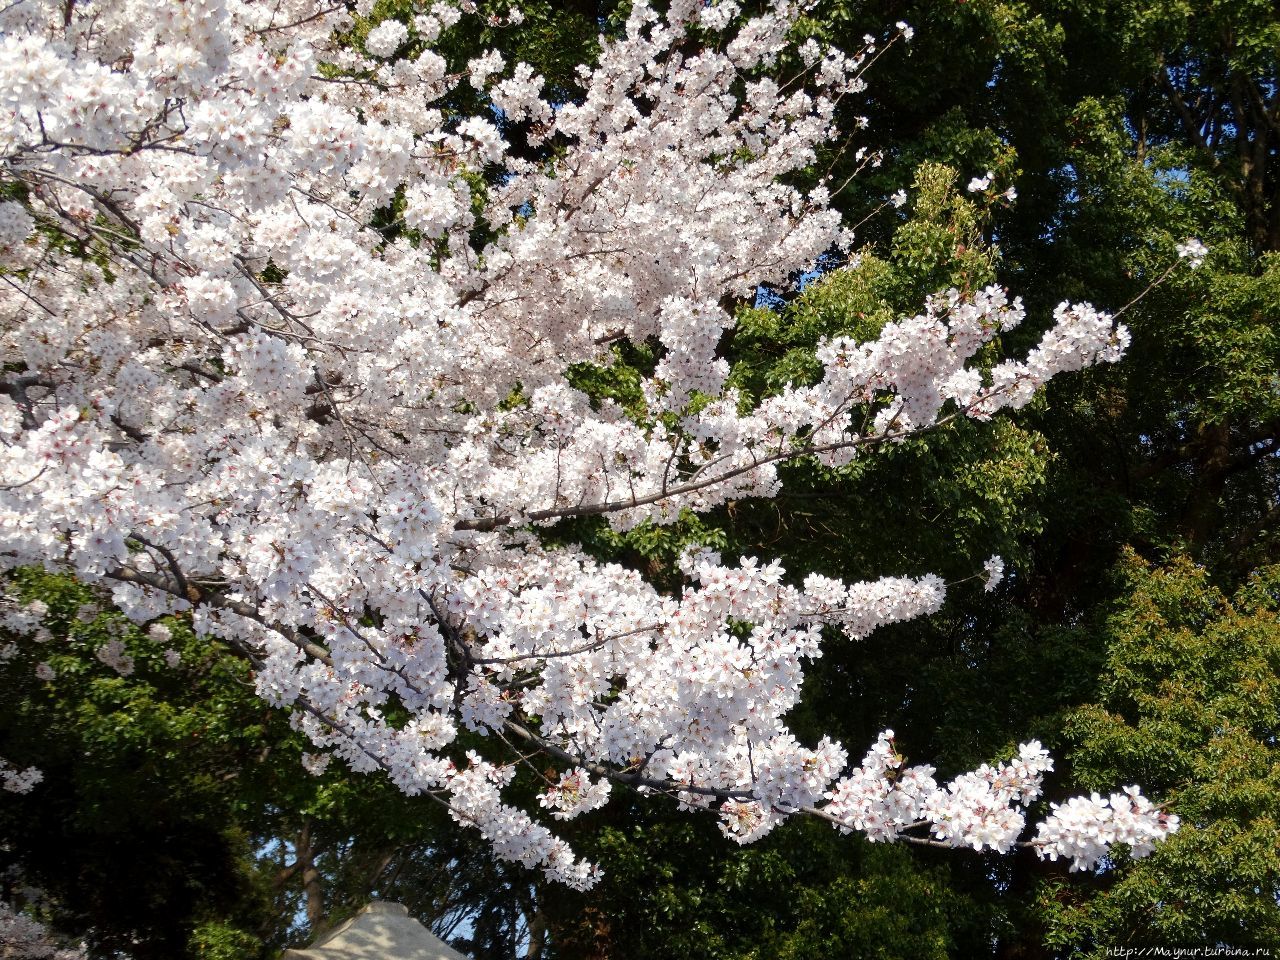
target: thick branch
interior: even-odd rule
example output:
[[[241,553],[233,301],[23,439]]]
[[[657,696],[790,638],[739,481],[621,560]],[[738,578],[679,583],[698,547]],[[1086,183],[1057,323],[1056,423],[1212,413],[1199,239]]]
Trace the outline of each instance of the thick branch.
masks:
[[[669,498],[700,491],[735,478],[776,462],[798,459],[865,445],[876,445],[940,427],[957,418],[960,414],[950,414],[926,428],[859,437],[851,440],[781,451],[761,457],[754,457],[751,463],[705,478],[692,481],[647,495],[578,506],[531,511],[522,518],[526,522],[537,522],[575,517],[598,516],[653,504]],[[456,530],[488,532],[510,525],[518,518],[512,515],[461,521],[454,526]]]

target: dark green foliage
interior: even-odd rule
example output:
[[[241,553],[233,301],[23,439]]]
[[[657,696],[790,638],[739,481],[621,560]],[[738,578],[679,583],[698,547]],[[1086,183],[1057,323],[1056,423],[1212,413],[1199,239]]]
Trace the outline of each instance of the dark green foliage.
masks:
[[[1100,957],[1108,944],[1216,943],[1280,947],[1280,907],[1274,894],[1280,883],[1280,752],[1275,736],[1280,727],[1280,570],[1272,566],[1258,571],[1230,602],[1210,581],[1207,570],[1182,557],[1155,569],[1129,555],[1123,569],[1127,589],[1107,623],[1108,657],[1099,701],[1070,714],[1066,735],[1078,744],[1071,756],[1075,776],[1083,786],[1101,790],[1138,780],[1167,796],[1184,821],[1182,830],[1149,859],[1128,868],[1118,881],[1091,892],[1087,885],[1050,883],[1039,894],[1054,944],[1088,946]]]
[[[544,889],[542,902],[557,936],[552,945],[556,956],[682,957],[691,960],[785,958],[791,960],[837,956],[908,958],[946,957],[951,948],[972,948],[987,930],[978,910],[954,889],[943,857],[926,867],[901,847],[874,845],[855,837],[843,838],[823,824],[796,820],[762,843],[740,848],[723,839],[710,815],[673,817],[665,804],[642,804],[614,817],[614,825],[587,830],[574,842],[611,867],[602,884],[588,899],[557,889]]]
[[[99,598],[70,580],[33,571],[20,571],[14,584],[19,595],[47,603],[51,636],[43,642],[26,637],[21,654],[4,665],[7,705],[0,721],[4,756],[17,766],[37,765],[45,777],[36,790],[0,805],[4,859],[21,883],[34,885],[54,900],[57,918],[70,929],[89,932],[98,951],[124,950],[138,958],[184,957],[194,927],[228,917],[236,918],[209,941],[241,943],[240,956],[254,956],[262,949],[257,934],[270,915],[270,903],[252,866],[253,841],[239,815],[261,796],[259,756],[272,748],[289,752],[288,729],[282,717],[254,699],[243,662],[212,651],[178,621],[171,621],[172,643],[155,641],[110,610],[77,619],[77,610]],[[136,662],[133,674],[124,678],[97,659],[96,651],[112,639],[121,639]],[[51,681],[37,679],[33,667],[42,658],[56,671]],[[183,656],[177,670],[166,667],[162,652],[170,647]],[[228,957],[225,947],[192,956]]]

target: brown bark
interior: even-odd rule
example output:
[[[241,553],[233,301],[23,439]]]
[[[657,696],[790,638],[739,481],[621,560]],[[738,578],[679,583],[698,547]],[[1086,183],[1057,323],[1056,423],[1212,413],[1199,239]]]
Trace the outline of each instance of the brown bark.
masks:
[[[525,960],[542,960],[546,945],[547,933],[547,924],[546,917],[541,908],[537,906],[529,920],[529,944]]]
[[[312,836],[312,824],[309,819],[304,822],[296,844],[296,865],[301,866],[302,882],[305,897],[307,921],[313,935],[322,931],[326,926],[326,910],[323,887],[321,876],[315,864],[316,851]]]

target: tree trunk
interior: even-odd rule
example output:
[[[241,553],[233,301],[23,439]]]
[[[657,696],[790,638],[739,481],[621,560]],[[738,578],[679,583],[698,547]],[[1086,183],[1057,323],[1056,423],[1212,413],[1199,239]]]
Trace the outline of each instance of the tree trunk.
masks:
[[[305,820],[296,845],[296,863],[301,866],[302,883],[305,896],[307,921],[313,936],[323,931],[326,926],[326,910],[321,876],[315,865],[316,851],[313,844],[311,832],[311,820]]]

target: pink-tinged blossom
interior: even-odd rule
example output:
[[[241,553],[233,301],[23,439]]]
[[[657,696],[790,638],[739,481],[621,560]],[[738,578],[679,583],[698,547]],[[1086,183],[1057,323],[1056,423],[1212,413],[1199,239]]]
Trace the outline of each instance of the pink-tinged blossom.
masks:
[[[314,776],[321,776],[326,770],[332,758],[330,754],[324,753],[317,754],[308,752],[304,752],[301,759],[302,766],[308,773]]]
[[[984,176],[971,178],[967,186],[967,191],[973,193],[978,193],[983,192],[989,189],[995,176],[993,171],[988,170]]]
[[[1063,804],[1050,804],[1052,814],[1039,824],[1032,844],[1039,856],[1056,861],[1059,857],[1071,858],[1071,870],[1091,870],[1107,856],[1111,846],[1118,843],[1129,845],[1131,857],[1142,858],[1153,852],[1156,844],[1178,828],[1178,817],[1155,808],[1135,785],[1106,797],[1094,793],[1087,797],[1075,797]]]
[[[984,592],[993,592],[1004,578],[1005,572],[1004,560],[996,554],[984,562],[983,569],[985,574],[984,585]]]
[[[97,649],[96,658],[122,676],[130,676],[134,671],[134,659],[127,651],[122,641],[118,639],[112,639]]]
[[[366,37],[364,46],[367,52],[376,57],[385,58],[392,56],[408,37],[408,28],[398,20],[390,19],[384,21],[369,31]]]
[[[1187,260],[1190,269],[1197,269],[1208,255],[1208,249],[1199,239],[1191,238],[1176,245],[1176,251],[1179,258]]]
[[[34,220],[23,206],[19,203],[10,201],[0,202],[0,250],[16,248],[26,240],[32,232],[34,225]]]
[[[935,780],[932,766],[907,767],[893,747],[893,731],[884,731],[859,768],[833,784],[820,811],[844,831],[863,830],[872,841],[893,841],[909,835],[907,831],[924,823],[935,840],[951,846],[1007,853],[1017,843],[1029,843],[1042,858],[1072,857],[1074,869],[1091,869],[1104,859],[1113,843],[1129,843],[1133,857],[1143,857],[1153,851],[1154,844],[1178,828],[1177,817],[1157,811],[1135,786],[1108,799],[1075,797],[1063,805],[1051,804],[1052,815],[1039,825],[1034,841],[1019,841],[1026,824],[1026,808],[1041,795],[1044,774],[1053,768],[1052,760],[1037,740],[1021,745],[1017,759],[992,767],[985,764],[941,787]]]
[[[33,789],[43,780],[43,774],[36,767],[29,767],[23,770],[16,769],[0,758],[0,788],[9,792],[21,794],[29,793]]]
[[[606,779],[592,780],[588,772],[580,767],[561,773],[559,780],[538,796],[540,806],[549,809],[555,819],[566,820],[603,806],[608,802],[612,784]]]
[[[69,947],[61,946],[45,926],[27,915],[17,911],[8,902],[0,901],[0,944],[7,960],[88,960],[85,946]]]

